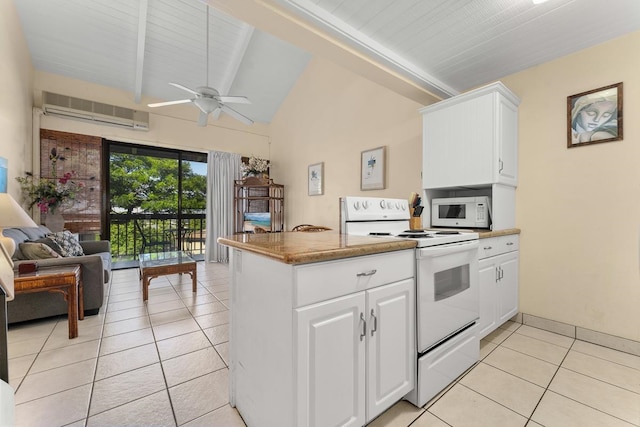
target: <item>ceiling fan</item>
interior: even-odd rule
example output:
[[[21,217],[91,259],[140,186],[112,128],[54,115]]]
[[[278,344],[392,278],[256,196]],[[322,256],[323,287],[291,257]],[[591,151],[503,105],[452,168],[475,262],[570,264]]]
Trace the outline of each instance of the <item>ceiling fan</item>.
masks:
[[[254,121],[226,105],[228,103],[249,104],[251,103],[247,97],[241,96],[223,96],[215,89],[208,86],[209,70],[209,8],[206,7],[207,14],[206,41],[206,86],[199,87],[194,90],[182,85],[175,83],[168,83],[191,94],[195,97],[180,100],[163,102],[148,104],[151,108],[187,103],[192,102],[200,111],[200,115],[198,121],[198,126],[206,126],[209,114],[214,113],[215,116],[221,111],[242,122],[249,125]]]

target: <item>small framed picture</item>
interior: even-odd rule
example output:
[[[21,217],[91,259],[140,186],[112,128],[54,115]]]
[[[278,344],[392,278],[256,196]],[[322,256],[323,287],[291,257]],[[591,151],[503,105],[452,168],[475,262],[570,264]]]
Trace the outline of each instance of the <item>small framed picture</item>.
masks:
[[[611,85],[592,90],[567,97],[567,147],[569,148],[599,143],[623,140],[623,82]]]
[[[8,176],[7,171],[8,173],[8,162],[6,158],[0,157],[0,192],[6,193],[7,192]]]
[[[385,154],[386,150],[384,146],[373,149],[364,151],[361,154],[361,190],[370,190],[385,189]]]
[[[308,195],[311,196],[320,195],[324,194],[324,162],[319,162],[321,163],[313,164],[308,166]]]

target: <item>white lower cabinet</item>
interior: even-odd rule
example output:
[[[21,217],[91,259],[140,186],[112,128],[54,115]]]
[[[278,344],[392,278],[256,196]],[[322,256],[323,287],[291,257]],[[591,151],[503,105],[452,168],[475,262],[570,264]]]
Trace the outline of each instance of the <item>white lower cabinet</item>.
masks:
[[[478,329],[478,337],[482,339],[512,317],[518,312],[518,302],[519,298],[518,285],[519,245],[519,235],[510,235],[480,240],[479,252],[480,298],[480,317]]]
[[[237,408],[248,427],[306,427],[363,426],[402,398],[414,388],[416,372],[415,316],[415,255],[412,249],[340,260],[301,265],[290,265],[248,252],[233,250],[231,257],[231,321],[229,357],[230,385],[230,403]]]
[[[362,292],[296,309],[298,385],[299,395],[298,426],[362,426],[387,409],[413,389],[415,380],[415,317],[414,284],[412,278]]]

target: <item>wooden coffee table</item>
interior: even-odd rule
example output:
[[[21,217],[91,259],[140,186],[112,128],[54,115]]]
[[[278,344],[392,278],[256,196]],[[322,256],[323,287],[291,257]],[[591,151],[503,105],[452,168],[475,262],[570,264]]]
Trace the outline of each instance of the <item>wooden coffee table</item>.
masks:
[[[83,286],[80,265],[67,265],[69,266],[41,267],[34,272],[28,273],[15,273],[14,278],[14,290],[15,294],[42,292],[59,292],[67,302],[68,310],[69,339],[74,338],[78,336],[78,319],[83,321],[84,317]]]
[[[195,294],[197,290],[197,278],[196,261],[182,251],[169,251],[171,252],[149,253],[139,255],[140,265],[140,274],[142,283],[143,301],[148,301],[148,289],[151,279],[164,275],[188,273],[192,279],[192,290]]]

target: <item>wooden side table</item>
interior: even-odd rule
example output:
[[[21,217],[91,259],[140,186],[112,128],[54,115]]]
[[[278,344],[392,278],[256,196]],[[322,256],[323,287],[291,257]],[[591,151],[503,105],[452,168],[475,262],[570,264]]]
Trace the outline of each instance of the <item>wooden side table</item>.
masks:
[[[14,288],[15,294],[39,292],[47,291],[50,292],[58,292],[62,294],[68,305],[69,339],[74,338],[78,336],[78,320],[84,320],[83,288],[80,265],[68,265],[70,266],[48,267],[41,267],[36,272],[19,274],[15,272],[14,279]]]

